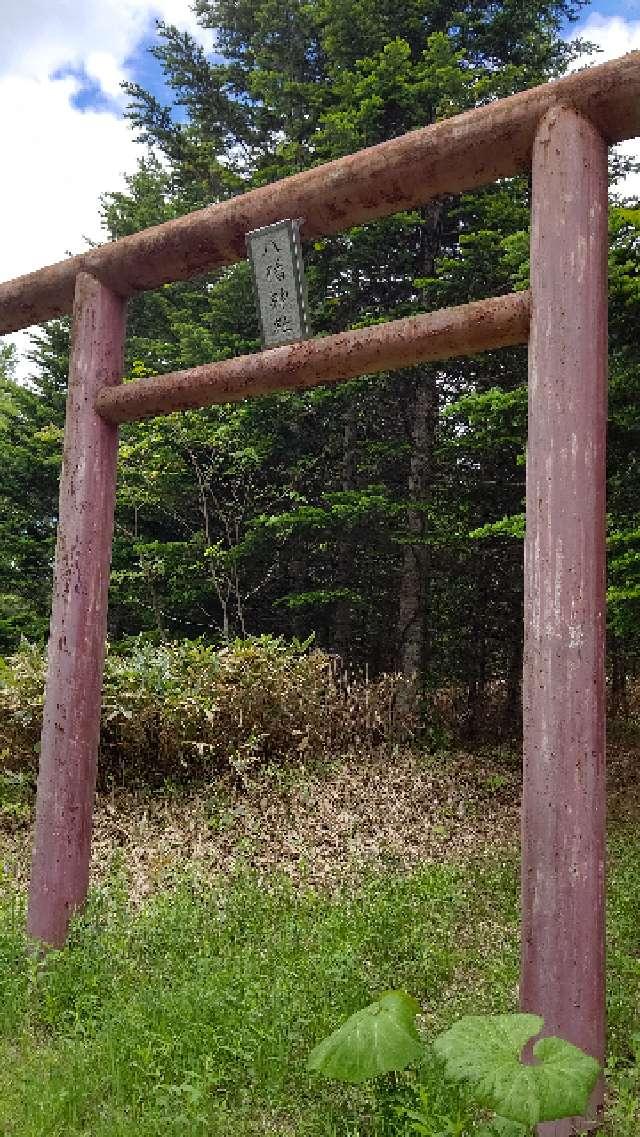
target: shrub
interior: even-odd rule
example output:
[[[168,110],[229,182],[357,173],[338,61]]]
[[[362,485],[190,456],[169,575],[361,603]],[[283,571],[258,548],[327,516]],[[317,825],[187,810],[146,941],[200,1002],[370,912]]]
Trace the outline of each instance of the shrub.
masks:
[[[369,751],[409,738],[415,728],[410,687],[399,675],[386,675],[370,683],[341,672],[334,658],[307,645],[264,636],[238,641],[220,649],[195,640],[155,645],[140,638],[108,651],[103,692],[99,774],[102,786],[116,782],[129,785],[212,775],[231,768],[243,780],[256,765],[310,761],[352,750]],[[39,649],[25,643],[19,652],[0,663],[0,749],[8,769],[23,771],[36,770],[41,722],[46,661]]]

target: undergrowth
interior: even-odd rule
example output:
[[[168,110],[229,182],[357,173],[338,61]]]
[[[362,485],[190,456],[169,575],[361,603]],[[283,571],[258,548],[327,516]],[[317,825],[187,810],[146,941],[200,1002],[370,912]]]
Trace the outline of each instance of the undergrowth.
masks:
[[[159,645],[137,638],[108,652],[104,680],[99,767],[101,786],[159,784],[168,778],[182,782],[231,768],[243,781],[257,765],[319,761],[328,753],[341,754],[357,747],[362,754],[410,738],[415,729],[411,686],[398,675],[385,675],[370,683],[345,673],[333,657],[304,644],[261,635],[217,648],[200,641],[165,642]],[[43,650],[24,643],[20,651],[0,663],[0,757],[8,771],[35,774],[42,717],[45,670]]]
[[[456,1110],[455,1089],[441,1086],[426,1069],[412,1079],[390,1075],[380,1086],[342,1087],[319,1080],[305,1070],[308,1051],[340,1021],[391,986],[411,990],[421,1002],[428,1035],[466,1013],[516,1010],[518,957],[517,864],[509,858],[502,863],[427,866],[410,876],[369,875],[350,890],[331,897],[275,877],[260,881],[246,872],[204,887],[187,878],[133,912],[117,869],[74,926],[69,947],[40,961],[25,949],[22,902],[7,884],[0,912],[0,1132],[15,1137],[201,1137],[276,1135],[284,1137],[400,1137],[416,1093],[431,1101],[435,1120]],[[638,1136],[638,998],[640,994],[640,853],[630,834],[614,840],[611,877],[609,986],[611,1107],[610,1135]]]

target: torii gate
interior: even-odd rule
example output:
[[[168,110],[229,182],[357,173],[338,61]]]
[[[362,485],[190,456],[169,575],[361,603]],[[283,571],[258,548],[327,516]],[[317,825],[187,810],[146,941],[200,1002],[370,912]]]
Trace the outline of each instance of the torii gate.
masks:
[[[28,921],[29,934],[48,945],[63,945],[71,915],[87,898],[117,463],[118,423],[290,388],[298,388],[529,341],[530,370],[525,563],[524,783],[522,818],[522,1008],[545,1016],[545,1032],[562,1036],[603,1061],[605,1044],[604,850],[605,846],[605,469],[607,358],[607,145],[640,134],[640,51],[490,104],[68,259],[0,286],[0,335],[74,311],[56,559]],[[532,169],[531,290],[300,343],[121,386],[126,296],[236,262],[244,256],[246,232],[284,218],[304,217],[304,239],[314,238]],[[545,1137],[567,1137],[573,1126],[567,1121],[540,1126]],[[602,1089],[595,1094],[594,1112],[601,1112]]]

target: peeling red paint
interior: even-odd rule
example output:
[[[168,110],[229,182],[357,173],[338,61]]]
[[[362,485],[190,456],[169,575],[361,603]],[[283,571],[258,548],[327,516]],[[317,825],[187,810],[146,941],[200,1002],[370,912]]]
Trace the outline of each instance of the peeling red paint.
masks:
[[[122,239],[0,285],[0,335],[71,311],[75,277],[81,271],[90,272],[115,292],[125,295],[191,277],[244,258],[246,232],[286,217],[304,218],[303,239],[311,239],[427,202],[441,195],[462,192],[529,169],[536,125],[552,106],[569,105],[590,117],[610,144],[640,134],[640,51],[618,59],[511,96],[252,191]]]
[[[125,303],[88,274],[81,273],[77,279],[66,421],[47,680],[38,783],[35,844],[31,876],[28,921],[29,934],[46,944],[60,946],[65,942],[70,914],[85,902],[88,884],[90,843],[98,741],[117,460],[117,428],[101,419],[92,408],[97,390],[121,380],[125,321]]]
[[[155,415],[243,399],[284,389],[305,388],[414,364],[471,354],[491,348],[526,343],[529,329],[529,293],[521,292],[452,308],[279,347],[257,354],[200,366],[187,371],[158,376],[98,392],[95,407],[107,421],[121,423]]]
[[[521,998],[523,1009],[543,1015],[546,1032],[567,1039],[603,1061],[605,1040],[604,952],[605,756],[604,658],[605,646],[605,473],[607,349],[607,147],[594,126],[570,109],[554,108],[542,120],[534,146],[531,257],[531,311],[525,567],[524,782],[522,832],[523,937]],[[574,1125],[569,1121],[539,1126],[540,1137],[570,1137]],[[601,1088],[593,1100],[596,1112],[603,1106]]]

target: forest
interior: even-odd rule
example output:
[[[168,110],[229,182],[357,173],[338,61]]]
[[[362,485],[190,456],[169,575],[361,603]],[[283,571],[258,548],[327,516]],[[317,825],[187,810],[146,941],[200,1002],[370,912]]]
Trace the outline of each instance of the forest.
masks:
[[[213,644],[264,633],[314,642],[359,671],[417,673],[429,689],[451,684],[463,692],[472,727],[490,690],[502,689],[507,721],[517,719],[522,649],[522,552],[526,431],[526,349],[505,349],[464,361],[422,366],[303,393],[286,393],[123,428],[108,631],[113,641],[141,634],[159,641],[202,637]],[[578,51],[558,31],[580,4],[378,2],[256,3],[198,3],[199,20],[218,31],[214,58],[173,27],[159,26],[155,48],[172,99],[165,105],[140,87],[129,87],[129,114],[140,143],[139,167],[124,191],[103,194],[104,233],[110,240],[562,74]],[[529,185],[518,178],[304,245],[313,333],[317,335],[526,288],[528,280]],[[3,464],[0,551],[0,651],[14,651],[22,638],[43,643],[47,633],[68,354],[68,321],[52,321],[33,338],[31,382],[13,382],[11,350],[4,348],[0,410]],[[609,663],[616,706],[626,699],[625,677],[637,670],[640,582],[638,434],[639,205],[616,196],[616,181],[626,166],[613,152],[611,167],[609,488]],[[248,264],[240,263],[203,279],[165,287],[130,303],[126,377],[149,376],[259,349],[259,338]]]
[[[544,1025],[535,1008],[520,1008],[523,577],[527,427],[527,349],[519,347],[161,417],[122,427],[88,902],[72,917],[67,943],[46,952],[25,932],[70,349],[70,318],[53,319],[32,333],[27,380],[10,345],[0,345],[0,1132],[12,1137],[555,1137],[583,1132],[591,1096],[605,1086],[602,1137],[640,1135],[640,873],[638,795],[640,784],[640,202],[622,191],[633,160],[610,149],[607,545],[608,857],[606,1061],[548,1032],[525,1057]],[[598,59],[594,46],[571,36],[588,0],[193,0],[198,23],[216,35],[213,52],[168,22],[156,25],[151,52],[164,78],[163,92],[127,82],[127,115],[140,152],[137,168],[119,191],[105,185],[100,204],[104,240],[111,241],[556,78]],[[317,240],[303,240],[312,336],[321,336],[529,288],[530,183],[523,175]],[[124,382],[261,350],[250,264],[240,264],[130,298]],[[594,913],[570,912],[574,932]]]

